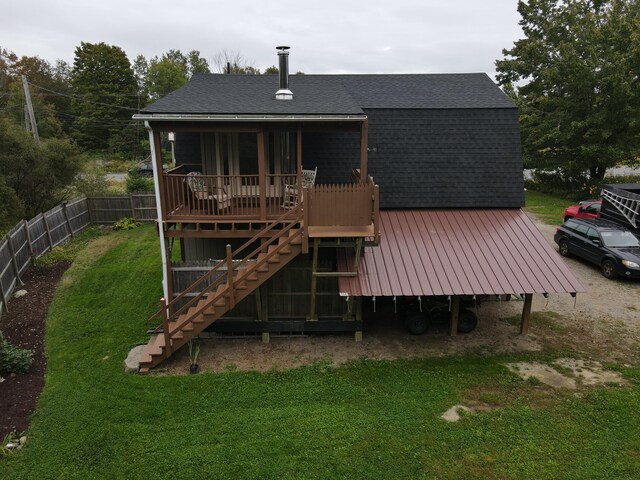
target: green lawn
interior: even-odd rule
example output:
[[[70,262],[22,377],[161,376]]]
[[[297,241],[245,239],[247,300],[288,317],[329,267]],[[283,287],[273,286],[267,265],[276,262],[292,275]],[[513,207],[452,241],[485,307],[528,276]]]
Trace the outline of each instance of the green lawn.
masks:
[[[502,478],[527,479],[640,478],[640,368],[620,368],[630,386],[588,389],[578,397],[520,379],[503,367],[503,362],[533,358],[548,359],[562,352],[504,356],[472,356],[408,361],[361,361],[334,369],[322,364],[282,372],[258,373],[234,372],[177,377],[124,374],[121,362],[131,347],[145,340],[146,319],[153,311],[161,291],[157,236],[151,226],[136,230],[111,234],[91,240],[65,275],[51,307],[46,342],[48,365],[45,388],[28,432],[27,448],[0,461],[0,479],[76,478],[81,479],[124,478],[333,479]],[[465,417],[453,425],[438,417],[453,404],[474,399],[493,404],[496,410]]]
[[[525,210],[535,214],[544,222],[551,225],[560,225],[563,221],[564,208],[576,203],[569,200],[530,190],[526,190],[525,197],[526,205]]]

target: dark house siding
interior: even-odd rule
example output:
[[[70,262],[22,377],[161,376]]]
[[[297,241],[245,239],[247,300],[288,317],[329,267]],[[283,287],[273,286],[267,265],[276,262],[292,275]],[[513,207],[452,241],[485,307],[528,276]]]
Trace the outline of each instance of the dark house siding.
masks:
[[[405,208],[520,207],[524,205],[524,189],[517,109],[439,109],[419,110],[377,109],[366,111],[369,119],[369,151],[368,164],[369,172],[380,186],[380,208]]]
[[[197,164],[201,163],[201,156],[200,133],[176,132],[175,148],[176,164]]]
[[[489,109],[372,109],[365,111],[369,119],[369,173],[380,187],[380,208],[500,208],[516,208],[524,205],[524,189],[517,110],[508,108]],[[351,168],[359,167],[359,134],[334,132],[304,132],[303,137],[303,166],[307,169],[318,167],[317,184],[349,183]],[[176,157],[200,158],[198,134],[179,134]],[[255,155],[255,144],[241,141],[240,152]]]
[[[340,184],[349,183],[351,178],[351,168],[359,168],[359,133],[329,132],[304,132],[302,140],[302,160],[304,169],[313,169],[318,166],[316,184]]]

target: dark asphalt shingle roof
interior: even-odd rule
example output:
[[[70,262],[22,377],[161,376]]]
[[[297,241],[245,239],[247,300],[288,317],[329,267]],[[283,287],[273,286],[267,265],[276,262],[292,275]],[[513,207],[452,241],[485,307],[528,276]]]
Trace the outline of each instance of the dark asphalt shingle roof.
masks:
[[[371,74],[327,75],[291,75],[290,88],[294,94],[294,99],[289,101],[275,100],[275,93],[278,89],[278,75],[247,75],[195,74],[188,84],[143,109],[141,113],[198,114],[331,115],[354,115],[363,114],[363,109],[451,109],[482,108],[516,108],[511,101],[485,73],[473,73],[469,74]]]

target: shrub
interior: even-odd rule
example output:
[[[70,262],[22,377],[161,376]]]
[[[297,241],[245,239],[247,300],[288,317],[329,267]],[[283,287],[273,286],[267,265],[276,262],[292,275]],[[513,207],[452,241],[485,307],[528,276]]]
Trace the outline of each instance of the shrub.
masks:
[[[119,231],[120,230],[130,230],[138,227],[141,224],[133,218],[129,217],[125,217],[115,222],[113,226],[113,230]]]
[[[74,186],[77,192],[82,195],[89,196],[103,195],[107,190],[108,184],[103,174],[99,172],[87,172],[77,176],[74,182]]]
[[[153,178],[149,177],[145,177],[140,175],[135,174],[131,174],[127,176],[126,183],[126,189],[127,193],[142,192],[147,192],[154,191],[154,187]]]
[[[32,365],[33,359],[33,353],[31,350],[18,348],[12,345],[6,340],[0,331],[0,373],[4,374],[17,373],[26,373]]]

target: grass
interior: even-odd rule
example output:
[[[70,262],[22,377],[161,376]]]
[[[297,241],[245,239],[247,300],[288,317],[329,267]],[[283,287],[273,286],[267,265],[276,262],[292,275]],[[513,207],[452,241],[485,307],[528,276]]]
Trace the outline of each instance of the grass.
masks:
[[[0,461],[0,478],[22,479],[71,478],[226,478],[230,479],[367,478],[415,479],[420,478],[458,479],[503,478],[531,479],[638,478],[640,471],[640,369],[618,367],[631,385],[587,390],[579,397],[522,380],[502,366],[506,362],[549,358],[549,352],[503,356],[470,356],[400,361],[359,361],[333,369],[324,363],[286,371],[262,373],[232,372],[174,377],[125,374],[121,363],[131,347],[145,340],[146,319],[153,310],[161,293],[157,237],[151,226],[95,237],[77,254],[54,298],[49,314],[46,344],[48,363],[45,387],[30,427],[25,449]],[[464,417],[453,425],[438,417],[453,404],[473,400],[490,401],[495,410]]]
[[[562,225],[564,209],[572,204],[569,200],[530,190],[527,190],[525,194],[526,210],[537,215],[543,222],[552,225]]]
[[[50,267],[62,261],[73,261],[79,253],[84,251],[87,247],[90,241],[102,235],[103,235],[103,230],[99,227],[92,226],[78,235],[71,241],[58,246],[38,259],[36,262],[36,266],[43,267]]]

